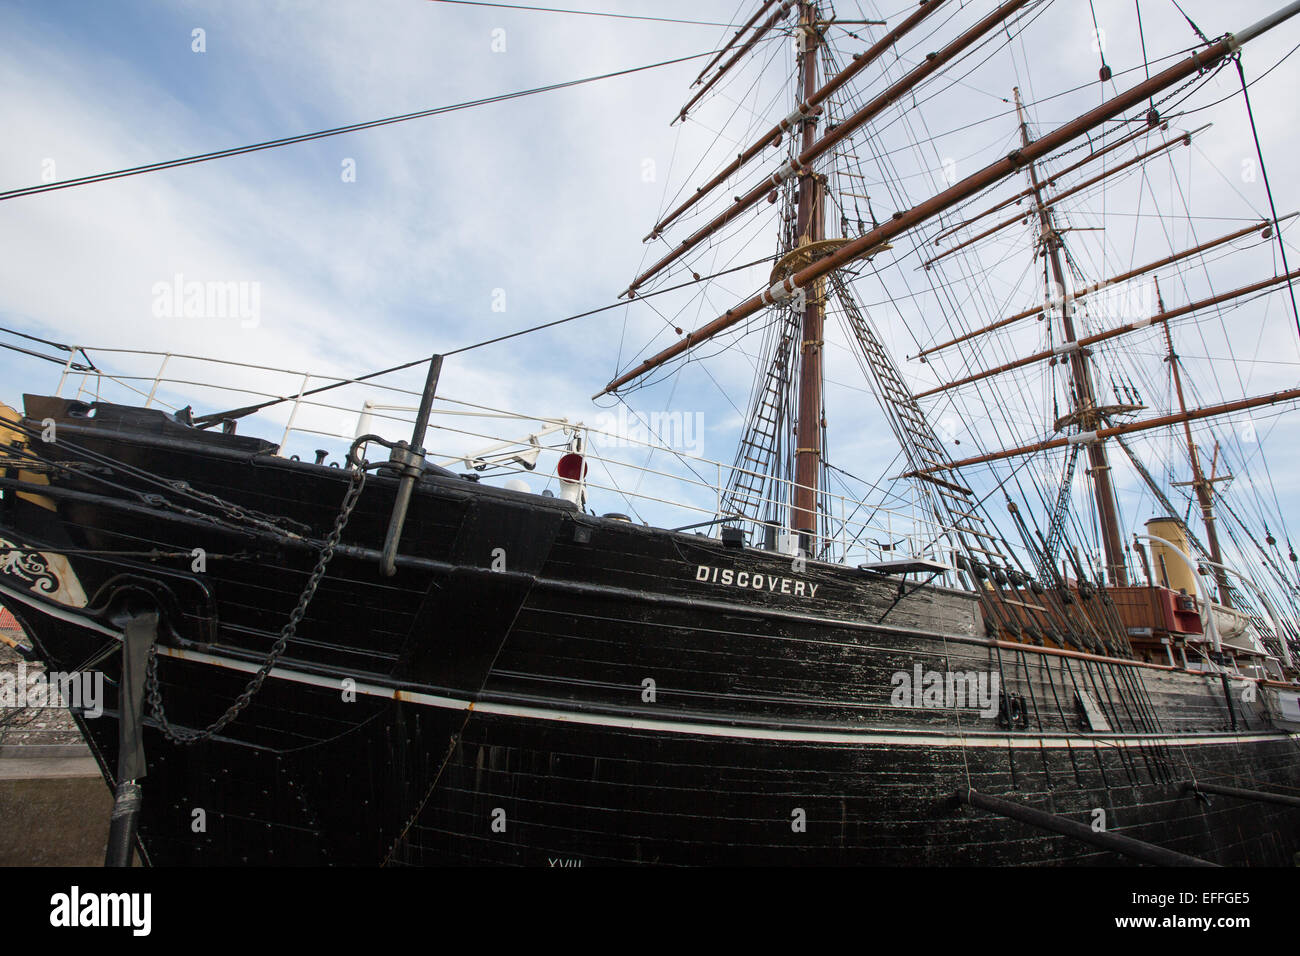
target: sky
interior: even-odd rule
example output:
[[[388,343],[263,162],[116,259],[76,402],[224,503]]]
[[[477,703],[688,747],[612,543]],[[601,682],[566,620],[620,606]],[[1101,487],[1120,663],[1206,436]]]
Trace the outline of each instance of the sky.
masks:
[[[656,22],[410,0],[353,2],[8,0],[0,9],[0,191],[82,176],[687,57],[688,62],[434,117],[222,160],[0,202],[0,327],[90,348],[94,360],[147,392],[162,357],[108,349],[195,355],[286,370],[214,369],[173,358],[159,399],[203,413],[243,404],[253,391],[285,396],[302,387],[302,374],[353,376],[610,304],[656,251],[641,242],[661,213],[791,107],[783,87],[795,61],[790,38],[776,35],[681,124],[670,125],[707,57],[754,8],[731,0],[566,0],[545,5],[704,22]],[[1022,86],[1034,132],[1044,132],[1097,102],[1098,46],[1125,84],[1141,78],[1143,38],[1152,60],[1189,49],[1196,37],[1172,3],[1144,0],[1141,35],[1129,0],[1095,0],[1102,43],[1096,42],[1088,4],[1055,0],[1001,53],[964,62],[958,82],[928,87],[921,101],[886,112],[871,147],[891,155],[890,168],[868,162],[876,213],[883,218],[1004,154],[1018,141],[1009,87]],[[617,427],[618,405],[590,399],[615,373],[750,295],[766,278],[762,265],[645,305],[626,306],[446,360],[439,395],[537,416]],[[1081,269],[1100,279],[1243,224],[1268,209],[1234,72],[1225,71],[1189,105],[1237,96],[1176,126],[1215,125],[1151,175],[1066,208]],[[1041,300],[1027,227],[1010,230],[943,280],[965,280],[967,291],[943,304],[919,268],[918,242],[900,243],[855,289],[916,389],[1044,345],[1042,328],[1017,329],[988,346],[921,364],[906,357],[945,337],[955,313],[990,319]],[[1281,293],[1179,327],[1179,346],[1200,399],[1210,403],[1295,385],[1300,356],[1289,303]],[[694,424],[687,451],[730,462],[758,360],[756,337],[731,336],[676,375],[627,396],[638,415],[666,412]],[[1299,527],[1295,408],[1198,430],[1198,441],[1223,451],[1257,487],[1278,528]],[[896,444],[841,335],[828,329],[827,398],[835,464],[870,481],[897,474]],[[1295,103],[1300,57],[1288,58],[1250,90],[1278,213],[1300,210],[1300,128]],[[956,457],[1046,428],[1025,402],[989,388],[974,400],[928,407]],[[1264,244],[1201,273],[1161,281],[1169,308],[1274,273],[1276,244]],[[862,77],[860,96],[878,91],[994,4],[966,3]],[[362,399],[411,405],[412,396],[353,386],[294,420],[315,431],[354,435]],[[771,254],[778,204],[735,229],[736,249],[709,248],[691,267],[720,269]],[[1147,367],[1149,404],[1169,410],[1162,340],[1149,330],[1098,359]],[[8,352],[0,355],[0,401],[55,390],[59,367]],[[1180,3],[1211,38],[1256,20],[1281,0]],[[191,316],[168,290],[195,281],[238,289],[245,309]],[[1300,19],[1245,49],[1246,76],[1256,78],[1300,43]],[[1135,476],[1117,470],[1131,531],[1153,512]],[[1007,387],[1048,406],[1061,381],[1043,367]],[[1169,433],[1138,442],[1164,474],[1185,466]],[[840,17],[900,19],[911,3],[836,3]],[[1143,219],[1145,195],[1190,204],[1202,218]],[[702,208],[710,214],[774,166],[772,151]],[[606,492],[595,508],[658,517],[656,502]],[[292,405],[241,424],[241,432],[279,439]],[[467,422],[444,446],[460,453],[488,445],[484,421]],[[284,449],[307,457],[318,446],[336,456],[347,441],[302,433]],[[863,49],[880,27],[836,36],[841,54]],[[623,476],[651,499],[667,486],[659,475]],[[493,435],[526,435],[536,424],[496,419]],[[416,370],[384,380],[417,390],[423,375]],[[971,479],[988,489],[1007,474],[993,469]],[[1095,233],[1102,212],[1129,230]],[[203,385],[217,378],[250,392],[218,392]],[[524,480],[539,491],[549,464]],[[1019,415],[1009,437],[997,415]]]

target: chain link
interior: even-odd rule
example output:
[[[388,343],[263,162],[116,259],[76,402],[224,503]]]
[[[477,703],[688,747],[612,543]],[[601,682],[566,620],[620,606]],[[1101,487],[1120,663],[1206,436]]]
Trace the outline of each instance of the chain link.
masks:
[[[301,528],[307,527],[286,518],[279,518],[251,510],[246,510],[213,494],[194,488],[184,480],[167,481],[169,487],[181,493],[215,505],[229,519],[281,535],[287,532],[292,533],[287,526],[296,525]],[[170,506],[181,512],[200,516],[206,518],[207,516],[173,504],[159,495],[159,506]]]
[[[150,647],[146,678],[148,698],[154,715],[167,738],[175,744],[190,745],[211,738],[238,716],[260,690],[265,680],[286,649],[313,598],[340,541],[342,534],[359,499],[366,480],[365,464],[354,470],[342,506],[313,570],[297,604],[264,662],[244,690],[219,719],[201,731],[182,730],[171,726],[165,714],[157,672],[157,643]]]

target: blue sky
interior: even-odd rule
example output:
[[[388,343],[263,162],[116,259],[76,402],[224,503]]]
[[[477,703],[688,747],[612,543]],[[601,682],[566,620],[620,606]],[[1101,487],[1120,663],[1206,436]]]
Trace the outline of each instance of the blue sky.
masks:
[[[0,324],[77,345],[190,353],[323,374],[352,375],[611,303],[650,253],[640,242],[672,193],[695,186],[757,127],[789,112],[777,89],[794,56],[781,38],[760,50],[776,79],[738,75],[683,126],[668,126],[703,61],[395,126],[190,167],[0,203]],[[709,51],[730,31],[714,26],[623,21],[423,2],[11,2],[0,8],[1,189],[63,179],[470,99]],[[939,189],[945,156],[964,174],[1006,152],[1017,134],[1003,99],[1021,84],[1036,128],[1048,129],[1096,101],[1096,91],[1046,98],[1097,76],[1087,4],[1056,0],[1007,57],[976,66],[941,100],[886,125],[880,143],[899,145],[896,188],[875,193],[881,216]],[[727,277],[708,289],[585,319],[560,329],[456,357],[445,366],[442,394],[533,414],[593,421],[605,407],[589,398],[648,342],[658,348],[750,294],[765,278],[759,268]],[[1262,183],[1239,175],[1254,151],[1238,97],[1184,125],[1216,124],[1151,178],[1105,196],[1110,223],[1141,204],[1141,192],[1188,198],[1206,219],[1099,239],[1088,231],[1096,202],[1072,208],[1080,261],[1096,279],[1216,233],[1264,208]],[[1283,296],[1272,297],[1178,330],[1202,401],[1216,401],[1294,385],[1300,355]],[[730,338],[722,354],[629,397],[635,409],[704,415],[704,456],[729,461],[754,371],[754,340]],[[868,479],[883,475],[897,448],[847,351],[829,352],[827,397],[835,463]],[[900,359],[944,335],[944,323],[924,288],[912,248],[901,246],[858,291]],[[1300,148],[1294,100],[1300,57],[1292,57],[1251,91],[1280,213],[1300,209],[1295,160]],[[1260,416],[1267,458],[1240,440],[1242,422],[1198,429],[1198,442],[1223,445],[1295,525],[1296,415]],[[153,315],[154,288],[180,274],[190,280],[256,283],[261,293],[258,323]],[[973,287],[1015,312],[1037,295],[1023,228],[994,244]],[[1199,278],[1161,283],[1170,307],[1272,273],[1273,253],[1266,245]],[[1003,440],[992,411],[938,402],[931,407],[960,456]],[[1130,1],[1095,3],[1116,74],[1142,63]],[[734,2],[578,2],[548,4],[732,23]],[[1152,57],[1175,53],[1195,40],[1171,3],[1146,3],[1144,24]],[[1211,37],[1253,21],[1278,0],[1226,4],[1189,0],[1183,6]],[[16,405],[23,391],[53,391],[57,369],[5,353],[3,400]],[[997,350],[902,365],[916,387],[988,364]],[[710,268],[771,252],[772,219],[742,225],[740,251],[699,257]],[[1247,75],[1262,73],[1300,41],[1300,22],[1246,49]],[[889,66],[891,78],[992,5],[977,3]],[[308,412],[298,423],[346,433],[356,414],[345,409]],[[299,379],[244,371],[234,377],[242,387],[287,393]],[[1145,333],[1124,346],[1158,378],[1160,341]],[[152,375],[157,359],[94,353],[114,371]],[[1151,515],[1132,475],[1121,477],[1133,526]],[[1006,353],[1042,347],[1041,329],[1030,328],[996,343]],[[209,412],[223,403],[197,386],[167,395]],[[1176,446],[1165,436],[1141,443],[1153,460],[1178,465]],[[1236,79],[1226,71],[1195,103],[1231,94]],[[1054,380],[1042,369],[1026,386],[1048,405]],[[867,4],[863,12],[896,20],[911,4]],[[278,410],[252,431],[278,439],[286,411]],[[1040,436],[1046,424],[1026,411],[1016,428]],[[764,161],[733,185],[745,188],[771,164]],[[307,435],[290,450],[337,445]],[[901,150],[908,136],[929,139],[926,149]],[[205,52],[192,50],[194,29],[204,30]],[[973,476],[989,488],[1006,470]],[[872,71],[863,89],[877,90],[884,79]],[[417,372],[395,381],[418,387]]]

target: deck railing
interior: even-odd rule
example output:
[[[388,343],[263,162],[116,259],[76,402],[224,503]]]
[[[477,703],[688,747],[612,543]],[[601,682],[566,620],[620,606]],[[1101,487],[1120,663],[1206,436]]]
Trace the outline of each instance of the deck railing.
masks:
[[[702,435],[697,427],[693,448],[682,447],[683,428],[665,440],[652,428],[607,427],[560,418],[526,414],[440,395],[435,402],[426,443],[431,462],[494,482],[519,482],[537,494],[558,494],[561,486],[554,465],[565,452],[579,447],[586,459],[585,506],[595,513],[620,513],[637,522],[718,536],[723,525],[742,528],[750,545],[761,546],[775,538],[780,549],[797,558],[800,539],[786,526],[764,520],[773,515],[788,514],[796,485],[787,479],[763,475],[763,493],[745,493],[746,514],[730,513],[727,494],[742,474],[757,474],[702,454]],[[337,376],[173,352],[89,347],[70,353],[60,373],[56,393],[89,402],[100,401],[176,410],[194,402],[205,408],[240,408],[275,399],[277,404],[236,422],[239,433],[277,436],[281,455],[342,463],[347,448],[360,434],[377,433],[391,440],[409,439],[420,390],[377,380],[360,382]],[[910,482],[896,482],[893,490],[879,489],[865,497],[821,488],[821,526],[802,540],[811,558],[836,562],[863,563],[924,559],[952,566],[950,530],[938,523]],[[633,411],[615,423],[646,422]],[[95,368],[77,359],[93,355]],[[322,385],[335,386],[327,392],[310,394]],[[938,576],[955,586],[955,575]]]

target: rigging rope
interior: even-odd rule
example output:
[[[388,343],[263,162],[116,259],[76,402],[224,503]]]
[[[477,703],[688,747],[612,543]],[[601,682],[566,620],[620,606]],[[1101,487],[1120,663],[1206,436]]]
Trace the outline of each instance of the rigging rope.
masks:
[[[735,28],[737,24],[718,21],[707,21],[624,14],[608,12],[509,4],[482,0],[431,0],[431,2],[469,6],[510,9],[531,12],[543,12],[606,18],[670,23]]]
[[[711,55],[714,51],[705,52],[612,72],[509,93],[501,94],[324,130],[270,140],[259,143],[81,177],[0,192],[0,201],[158,171],[365,130],[559,90],[690,61]]]
[[[241,418],[281,403],[311,396],[350,384],[354,384],[415,367],[429,361],[429,356],[414,360],[356,377],[344,379],[290,396],[280,396],[257,404],[197,417],[193,421],[197,427],[206,427],[228,419]],[[569,322],[627,305],[626,301],[612,304],[525,329],[499,336],[442,353],[446,357],[557,326]],[[637,297],[641,299],[677,290],[770,261],[773,257],[765,257],[755,261]]]
[[[1191,28],[1202,41],[1207,44],[1211,42],[1205,34],[1183,9],[1177,0],[1171,0],[1174,6],[1183,17]]]
[[[1248,86],[1245,77],[1240,54],[1235,59],[1257,156],[1273,222],[1273,231],[1277,238],[1284,271],[1289,274],[1285,243],[1282,238],[1280,223],[1274,202],[1273,196],[1249,97]],[[1300,334],[1300,308],[1297,304],[1294,281],[1288,280],[1287,284],[1298,332]]]

